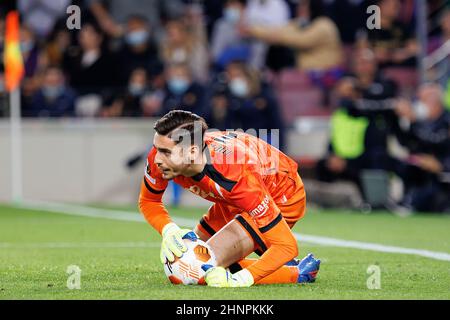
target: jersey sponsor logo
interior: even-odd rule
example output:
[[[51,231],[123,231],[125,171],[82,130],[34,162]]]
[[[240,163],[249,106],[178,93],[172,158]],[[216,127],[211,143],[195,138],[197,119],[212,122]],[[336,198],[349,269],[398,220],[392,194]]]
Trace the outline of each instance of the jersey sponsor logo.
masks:
[[[266,213],[269,208],[269,205],[270,199],[268,195],[266,195],[258,206],[254,209],[250,211],[250,215],[256,217],[260,216]]]

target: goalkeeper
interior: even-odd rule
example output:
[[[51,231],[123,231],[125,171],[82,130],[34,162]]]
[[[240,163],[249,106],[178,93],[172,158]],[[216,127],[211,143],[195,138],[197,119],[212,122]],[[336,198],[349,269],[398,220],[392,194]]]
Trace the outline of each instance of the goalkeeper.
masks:
[[[313,282],[319,269],[320,261],[309,255],[299,262],[295,259],[298,254],[297,241],[291,230],[295,223],[305,215],[306,199],[303,183],[297,172],[297,164],[279,150],[252,135],[238,132],[205,132],[208,128],[203,118],[187,111],[173,110],[157,121],[154,127],[155,131],[154,144],[147,157],[147,164],[139,198],[139,207],[148,222],[162,235],[161,262],[172,261],[187,249],[181,238],[187,232],[178,227],[172,220],[162,202],[162,197],[169,180],[214,203],[194,230],[201,240],[207,241],[216,257],[218,267],[203,266],[206,271],[205,280],[208,285],[219,287],[243,287],[258,284]],[[253,252],[259,253],[260,259],[248,259],[247,256]]]

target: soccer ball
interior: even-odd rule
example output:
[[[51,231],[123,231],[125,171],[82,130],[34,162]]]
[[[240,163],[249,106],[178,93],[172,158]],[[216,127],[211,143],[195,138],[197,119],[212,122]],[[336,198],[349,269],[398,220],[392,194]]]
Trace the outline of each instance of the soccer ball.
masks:
[[[165,274],[173,284],[182,284],[186,285],[197,284],[205,284],[204,277],[205,271],[200,267],[204,264],[208,264],[216,267],[216,259],[210,247],[203,241],[199,239],[195,233],[191,231],[184,236],[183,239],[188,249],[180,258],[175,257],[175,262],[169,262],[167,259],[164,265]]]

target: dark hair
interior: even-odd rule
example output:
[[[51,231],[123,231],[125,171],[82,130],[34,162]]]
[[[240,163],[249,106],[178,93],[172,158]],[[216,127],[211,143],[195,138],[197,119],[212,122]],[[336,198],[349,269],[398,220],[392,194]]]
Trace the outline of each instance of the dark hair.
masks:
[[[97,21],[93,19],[87,19],[83,22],[85,23],[82,23],[81,28],[82,29],[86,27],[91,27],[94,31],[96,33],[102,37],[105,37],[105,35],[101,27]]]
[[[247,0],[227,0],[226,3],[239,3],[245,7],[247,3]]]
[[[205,119],[191,112],[182,110],[172,110],[166,114],[155,123],[154,128],[157,133],[161,135],[167,136],[173,140],[177,144],[183,141],[187,142],[186,139],[186,132],[189,137],[192,146],[196,142],[195,138],[201,137],[200,143],[203,148],[203,142],[204,134],[208,128]]]
[[[139,14],[132,14],[128,16],[127,15],[126,21],[128,22],[133,21],[137,21],[147,25],[149,25],[149,21],[148,19],[145,15]]]
[[[310,20],[312,21],[317,18],[324,15],[325,13],[324,5],[323,4],[322,0],[308,0],[309,9],[310,13]]]

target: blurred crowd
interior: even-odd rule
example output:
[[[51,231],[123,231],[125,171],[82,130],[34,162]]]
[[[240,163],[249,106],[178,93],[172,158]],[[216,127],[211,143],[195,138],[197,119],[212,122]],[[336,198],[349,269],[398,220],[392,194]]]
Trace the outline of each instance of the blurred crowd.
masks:
[[[331,117],[332,128],[330,143],[326,157],[317,163],[317,177],[324,181],[346,179],[357,184],[363,192],[360,174],[362,169],[379,169],[396,173],[405,183],[404,197],[396,205],[412,210],[441,211],[450,210],[450,121],[448,111],[450,107],[450,86],[447,75],[440,83],[426,83],[412,91],[405,90],[393,79],[384,75],[391,66],[417,71],[420,44],[415,33],[417,8],[414,0],[212,0],[205,1],[161,0],[16,0],[21,17],[20,44],[25,66],[25,76],[22,82],[22,116],[30,117],[156,117],[174,109],[189,110],[204,116],[210,126],[219,129],[239,128],[254,129],[278,128],[281,133],[281,148],[284,148],[284,129],[292,121],[284,116],[291,106],[280,103],[280,75],[286,70],[295,70],[323,94],[323,102],[315,108],[324,108]],[[440,11],[438,27],[430,34],[426,53],[432,53],[450,40],[450,8]],[[68,30],[66,23],[68,16],[66,10],[69,5],[77,5],[81,10],[81,30]],[[366,8],[374,3],[381,9],[380,29],[368,29]],[[0,66],[0,116],[8,116],[3,70]],[[0,5],[0,52],[3,52],[4,14],[13,1],[3,1]],[[394,156],[389,148],[389,140],[393,135],[408,155]],[[442,1],[427,1],[430,7],[439,6]]]

